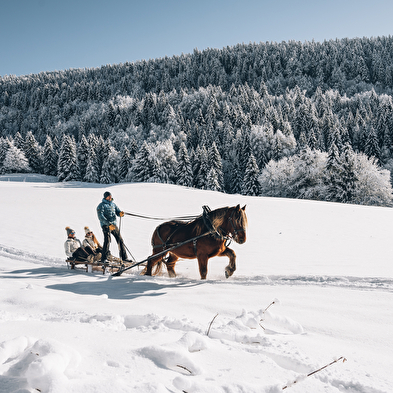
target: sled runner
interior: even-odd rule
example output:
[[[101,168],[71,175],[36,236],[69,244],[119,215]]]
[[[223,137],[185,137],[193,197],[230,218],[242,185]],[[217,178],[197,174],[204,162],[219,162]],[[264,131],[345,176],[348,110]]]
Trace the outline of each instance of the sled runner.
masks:
[[[68,269],[84,268],[86,272],[98,271],[102,271],[104,275],[108,271],[114,273],[127,268],[133,263],[129,262],[124,262],[119,258],[109,255],[107,259],[109,263],[104,263],[100,261],[88,261],[87,259],[83,260],[79,260],[72,258],[67,258],[66,261]]]

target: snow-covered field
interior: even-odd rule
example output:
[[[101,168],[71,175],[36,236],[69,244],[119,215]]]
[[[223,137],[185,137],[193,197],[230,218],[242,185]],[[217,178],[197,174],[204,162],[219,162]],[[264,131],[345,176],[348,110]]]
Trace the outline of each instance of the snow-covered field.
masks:
[[[160,184],[121,184],[109,186],[74,183],[45,182],[43,177],[1,176],[0,181],[0,393],[51,392],[55,393],[132,392],[248,392],[275,393],[283,391],[307,393],[326,392],[391,393],[393,389],[393,262],[393,209],[293,200],[259,198],[230,195]],[[111,191],[119,207],[125,211],[149,216],[168,217],[200,214],[205,203],[213,208],[245,203],[249,222],[246,244],[231,244],[237,255],[237,272],[229,279],[224,278],[225,257],[210,260],[207,281],[200,281],[196,260],[177,263],[178,278],[140,276],[137,268],[121,277],[67,270],[64,256],[65,226],[71,226],[82,239],[86,224],[103,240],[95,209],[106,189]],[[121,223],[121,230],[127,245],[138,261],[150,255],[150,236],[159,222],[125,216]],[[346,358],[310,376],[306,375],[342,357]],[[114,241],[111,253],[118,255]]]

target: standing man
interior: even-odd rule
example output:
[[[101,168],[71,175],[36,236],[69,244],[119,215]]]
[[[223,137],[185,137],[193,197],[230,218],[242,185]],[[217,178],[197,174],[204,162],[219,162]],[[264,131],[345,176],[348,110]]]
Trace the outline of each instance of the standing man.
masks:
[[[111,240],[111,234],[114,236],[117,242],[119,249],[120,258],[124,261],[128,261],[128,259],[124,243],[119,230],[117,226],[117,220],[116,216],[123,217],[125,213],[119,209],[113,201],[112,196],[110,192],[106,191],[103,198],[102,202],[98,205],[97,210],[97,214],[103,231],[104,237],[104,241],[102,253],[101,262],[107,263],[107,259],[109,252],[109,247]]]

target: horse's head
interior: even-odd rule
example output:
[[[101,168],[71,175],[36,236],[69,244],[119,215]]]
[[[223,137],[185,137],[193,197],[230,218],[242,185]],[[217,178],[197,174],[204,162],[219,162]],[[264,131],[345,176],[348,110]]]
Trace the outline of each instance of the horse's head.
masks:
[[[229,210],[233,210],[229,213],[229,225],[228,232],[231,233],[232,237],[237,243],[241,244],[245,243],[246,239],[247,217],[245,211],[246,205],[242,208],[238,205]]]

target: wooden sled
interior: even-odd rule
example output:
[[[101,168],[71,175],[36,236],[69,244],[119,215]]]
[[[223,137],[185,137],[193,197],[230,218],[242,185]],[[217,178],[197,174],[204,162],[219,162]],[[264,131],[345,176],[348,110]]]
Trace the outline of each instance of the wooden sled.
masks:
[[[118,258],[110,255],[107,259],[108,263],[103,263],[100,261],[93,261],[91,262],[87,260],[76,260],[73,258],[67,258],[66,261],[68,269],[84,268],[86,272],[101,271],[105,274],[107,272],[115,273],[132,265],[132,262],[125,262]]]

